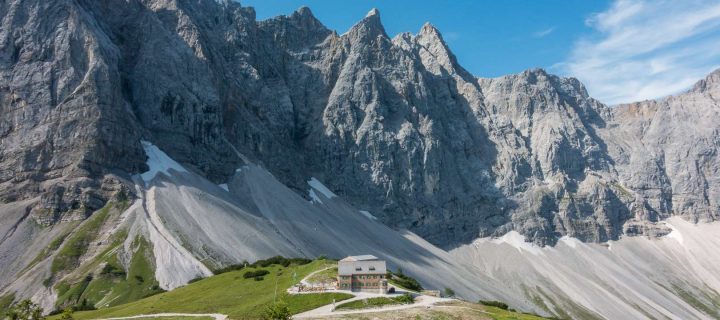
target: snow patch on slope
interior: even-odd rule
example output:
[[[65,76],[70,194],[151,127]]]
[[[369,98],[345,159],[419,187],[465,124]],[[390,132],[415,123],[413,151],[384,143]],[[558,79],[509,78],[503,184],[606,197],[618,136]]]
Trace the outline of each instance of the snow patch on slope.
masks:
[[[187,170],[152,143],[145,141],[141,141],[143,147],[148,158],[146,162],[149,168],[147,172],[140,174],[143,180],[147,185],[159,172],[169,175],[171,169],[180,172],[187,172]]]
[[[322,201],[314,191],[315,190],[311,189],[309,191],[309,195],[311,199],[310,203],[318,203],[323,204],[323,202]]]
[[[331,199],[337,196],[323,184],[318,180],[316,178],[312,177],[307,183],[312,188],[316,190],[325,196],[326,198]],[[312,189],[310,190],[312,193]]]
[[[218,186],[224,190],[226,191],[230,191],[229,190],[228,184],[224,183],[226,184],[219,184]]]
[[[364,210],[360,210],[359,212],[369,219],[373,220],[377,220],[377,218],[369,212]]]
[[[674,226],[669,222],[666,221],[665,224],[673,230],[668,234],[665,237],[669,239],[673,239],[680,243],[681,244],[683,244],[684,240],[682,233]]]

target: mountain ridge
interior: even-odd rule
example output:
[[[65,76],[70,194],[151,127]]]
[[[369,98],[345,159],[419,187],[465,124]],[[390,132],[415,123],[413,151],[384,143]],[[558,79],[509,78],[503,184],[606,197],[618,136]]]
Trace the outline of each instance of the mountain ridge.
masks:
[[[614,159],[607,156],[607,142],[597,134],[622,114],[590,98],[584,86],[575,78],[557,78],[540,69],[492,79],[475,78],[460,66],[437,29],[427,22],[416,35],[401,34],[390,40],[375,9],[341,36],[323,26],[306,6],[288,15],[256,22],[254,10],[232,2],[150,1],[102,5],[81,1],[76,5],[63,1],[55,6],[66,5],[88,20],[98,39],[91,71],[110,76],[105,83],[119,83],[123,86],[84,83],[109,92],[97,122],[104,132],[87,130],[88,142],[67,150],[96,146],[104,151],[85,151],[83,158],[67,157],[61,166],[78,168],[79,184],[59,185],[37,192],[37,178],[21,180],[23,175],[38,175],[26,154],[26,174],[5,166],[5,201],[41,195],[40,205],[32,209],[35,220],[51,223],[72,210],[96,210],[118,189],[128,190],[129,174],[144,171],[139,136],[155,141],[173,157],[216,182],[223,182],[243,160],[227,150],[227,142],[249,158],[264,164],[290,187],[299,190],[309,175],[329,175],[326,183],[353,203],[372,210],[388,225],[413,230],[437,244],[451,246],[484,236],[500,235],[514,228],[540,244],[553,242],[566,233],[592,242],[616,239],[635,208],[617,196],[620,191],[603,187],[584,196],[597,197],[599,192],[619,199],[609,200],[616,213],[612,218],[597,212],[589,219],[560,204],[585,180],[584,169],[603,175],[602,184],[622,184],[614,174]],[[527,199],[527,192],[544,192],[551,175],[568,185],[543,196],[541,207]],[[403,165],[371,149],[383,150],[409,159]],[[715,83],[710,76],[696,85],[694,93]],[[45,98],[51,104],[66,94],[62,90]],[[6,90],[4,101],[25,101]],[[60,153],[37,144],[31,148],[55,155]],[[660,207],[649,205],[652,211],[668,211],[668,200]],[[717,211],[704,214],[705,220],[717,218]],[[144,25],[154,31],[143,32],[133,26]],[[5,146],[21,145],[5,137]],[[571,227],[580,220],[589,227]],[[450,168],[441,169],[440,163],[453,163]],[[597,206],[581,201],[573,206]],[[51,10],[55,7],[39,6],[35,10]],[[288,162],[282,158],[296,158],[300,162]],[[73,53],[70,46],[59,52]],[[531,213],[517,212],[521,206]],[[151,52],[145,47],[156,42]],[[29,49],[20,48],[18,57]],[[111,18],[110,11],[122,13]],[[20,91],[24,83],[15,81]],[[14,123],[15,131],[24,124]],[[448,158],[448,152],[461,158]]]
[[[373,253],[432,287],[450,287],[465,299],[500,299],[515,307],[548,315],[618,318],[625,314],[701,319],[717,306],[718,278],[713,262],[715,223],[688,223],[715,221],[720,213],[720,179],[717,152],[720,141],[717,70],[686,92],[668,98],[610,107],[592,98],[580,81],[535,69],[492,79],[478,78],[463,69],[437,29],[425,23],[416,34],[386,35],[379,12],[373,10],[341,36],[326,27],[305,7],[287,15],[257,22],[255,10],[231,1],[150,0],[113,1],[65,0],[16,0],[0,3],[0,270],[0,293],[40,300],[47,310],[68,306],[84,295],[99,307],[159,288],[173,289],[223,266],[278,254],[310,257]],[[147,266],[142,274],[156,277],[140,286],[131,277],[112,279],[116,293],[98,293],[94,288],[108,284],[102,271],[107,265],[132,275],[138,264]],[[582,277],[590,267],[605,278]],[[141,290],[131,294],[119,289]]]

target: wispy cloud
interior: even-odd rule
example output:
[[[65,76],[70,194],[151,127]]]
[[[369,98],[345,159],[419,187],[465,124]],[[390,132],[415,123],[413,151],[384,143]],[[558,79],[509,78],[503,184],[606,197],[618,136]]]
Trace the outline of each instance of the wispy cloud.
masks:
[[[555,27],[551,27],[546,29],[533,33],[533,36],[537,38],[542,38],[551,34],[555,29]]]
[[[577,41],[567,61],[556,65],[552,69],[564,74],[577,77],[585,83],[591,95],[606,103],[613,104],[655,98],[682,91],[720,65],[720,3],[715,0],[690,0],[686,1],[664,0],[654,1],[632,0],[616,0],[608,10],[589,17],[585,23],[595,31],[594,35]]]

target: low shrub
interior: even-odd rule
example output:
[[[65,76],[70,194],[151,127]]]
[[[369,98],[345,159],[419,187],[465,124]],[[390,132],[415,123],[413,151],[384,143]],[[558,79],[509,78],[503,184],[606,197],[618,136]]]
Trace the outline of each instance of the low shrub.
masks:
[[[414,303],[414,298],[408,293],[406,293],[397,297],[393,297],[394,300],[400,303],[405,304],[410,304]]]
[[[395,273],[391,272],[388,272],[388,279],[390,279],[398,285],[406,289],[414,291],[420,291],[424,290],[421,284],[415,279],[402,273],[400,268],[399,271]]]
[[[166,292],[167,291],[159,287],[159,285],[153,285],[151,288],[151,292],[150,292],[142,297],[144,298],[149,297],[155,295]]]
[[[287,267],[291,265],[304,265],[313,261],[311,259],[301,258],[287,258],[280,256],[277,256],[266,259],[258,260],[250,264],[246,260],[239,264],[235,264],[212,271],[216,275],[232,271],[242,270],[246,267],[268,267],[275,264],[280,266]]]
[[[260,281],[264,280],[264,277],[262,276],[258,276],[254,277],[255,282],[256,281]]]
[[[278,302],[280,303],[270,305],[267,307],[263,315],[262,319],[273,320],[287,320],[292,319],[292,315],[288,306],[288,305],[282,302]]]
[[[244,261],[240,264],[236,264],[230,265],[220,269],[214,270],[213,271],[214,274],[217,275],[228,272],[233,271],[241,270],[249,263],[246,261]]]
[[[249,266],[256,267],[267,267],[274,264],[280,265],[284,267],[288,267],[292,264],[299,265],[303,265],[312,262],[312,260],[304,258],[287,258],[280,256],[275,256],[270,258],[262,260],[258,260]]]
[[[510,307],[505,303],[497,301],[492,301],[480,300],[479,303],[484,305],[489,306],[495,307],[506,310]]]
[[[125,277],[126,273],[125,270],[114,265],[109,263],[107,263],[103,268],[100,274],[102,275],[114,277]]]
[[[265,270],[257,270],[255,271],[248,271],[243,274],[243,278],[247,279],[252,278],[265,276],[265,275],[269,274],[269,271]]]

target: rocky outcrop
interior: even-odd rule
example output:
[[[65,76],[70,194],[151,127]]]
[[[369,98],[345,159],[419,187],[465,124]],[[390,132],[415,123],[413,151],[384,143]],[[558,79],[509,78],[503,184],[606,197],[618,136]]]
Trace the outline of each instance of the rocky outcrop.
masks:
[[[613,107],[611,126],[602,132],[610,147],[609,152],[616,162],[619,177],[635,197],[628,207],[633,212],[633,220],[648,221],[658,221],[674,215],[682,216],[692,221],[713,221],[719,217],[718,194],[718,159],[720,107],[717,98],[720,91],[719,71],[715,71],[699,82],[688,92],[655,101],[646,101]]]
[[[417,35],[405,33],[389,38],[375,9],[343,35],[327,29],[305,7],[289,15],[257,22],[254,10],[229,1],[141,0],[119,1],[61,1],[15,0],[0,4],[0,138],[0,197],[5,203],[31,199],[32,217],[43,224],[82,217],[118,194],[130,193],[129,177],[146,170],[140,138],[154,143],[188,168],[219,184],[227,181],[237,167],[247,162],[260,163],[293,190],[305,195],[307,179],[313,175],[355,206],[371,212],[391,227],[410,229],[436,245],[450,248],[483,236],[501,235],[513,229],[540,244],[553,244],[563,234],[598,243],[627,234],[662,234],[667,232],[655,222],[676,214],[695,220],[712,220],[718,217],[717,141],[718,77],[716,72],[684,95],[610,108],[591,98],[577,79],[556,77],[538,69],[494,79],[478,79],[462,68],[435,27],[426,23]]]

